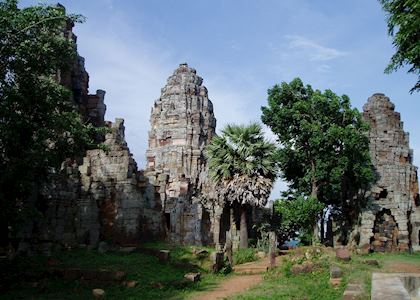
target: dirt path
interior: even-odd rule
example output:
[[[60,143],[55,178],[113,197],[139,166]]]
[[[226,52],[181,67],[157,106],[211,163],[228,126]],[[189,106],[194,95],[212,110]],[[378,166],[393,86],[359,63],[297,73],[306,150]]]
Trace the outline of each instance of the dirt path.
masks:
[[[262,274],[257,274],[255,275],[240,275],[234,276],[224,281],[214,290],[209,291],[201,292],[190,298],[190,300],[205,300],[222,299],[244,291],[253,286],[259,284],[262,280]]]

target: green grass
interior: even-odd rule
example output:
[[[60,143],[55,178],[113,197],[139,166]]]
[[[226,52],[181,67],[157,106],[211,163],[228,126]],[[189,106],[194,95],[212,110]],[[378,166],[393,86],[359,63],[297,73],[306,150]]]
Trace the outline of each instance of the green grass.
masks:
[[[212,288],[226,276],[211,274],[205,267],[210,264],[208,258],[199,258],[193,254],[193,247],[174,247],[163,244],[150,244],[146,246],[171,250],[171,259],[169,263],[160,263],[156,257],[147,254],[139,253],[124,254],[118,253],[99,253],[95,251],[78,250],[66,251],[55,253],[54,258],[58,263],[54,268],[71,268],[119,270],[126,272],[128,280],[138,280],[138,286],[131,288],[116,284],[108,284],[104,285],[94,284],[78,281],[67,281],[43,275],[47,268],[47,259],[42,257],[20,258],[12,264],[6,264],[0,265],[0,272],[8,281],[13,283],[9,289],[0,293],[0,299],[92,299],[92,288],[103,288],[106,292],[106,299],[183,299],[193,292]],[[202,279],[199,283],[176,284],[176,280],[181,280],[185,274],[192,271],[198,271],[202,273]],[[37,282],[37,287],[33,287],[33,282]]]
[[[255,254],[255,249],[253,248],[247,248],[245,249],[239,249],[233,253],[233,259],[234,265],[241,264],[248,262],[256,261],[257,260],[257,256]]]
[[[301,256],[293,255],[284,262],[282,262],[280,267],[270,271],[264,275],[264,279],[262,283],[235,297],[228,299],[244,300],[259,299],[305,299],[324,300],[341,299],[347,283],[362,283],[364,287],[364,293],[361,299],[370,299],[371,279],[372,272],[379,272],[394,271],[384,267],[389,263],[404,263],[420,265],[420,253],[413,254],[403,253],[389,253],[385,254],[377,253],[366,255],[352,255],[352,260],[348,263],[338,261],[331,252],[317,257],[311,258],[311,261],[316,263],[319,267],[315,269],[312,273],[292,275],[290,271],[292,262],[298,264],[303,263],[306,259]],[[343,277],[342,282],[339,286],[333,287],[329,282],[329,266],[333,264],[339,266],[343,272]],[[369,259],[375,259],[379,262],[379,266],[372,266],[364,262]]]

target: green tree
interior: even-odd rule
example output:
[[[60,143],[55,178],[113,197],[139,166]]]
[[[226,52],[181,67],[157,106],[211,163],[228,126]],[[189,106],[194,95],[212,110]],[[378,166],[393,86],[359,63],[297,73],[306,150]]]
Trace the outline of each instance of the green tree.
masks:
[[[416,0],[379,0],[384,10],[387,14],[388,32],[393,39],[393,44],[396,50],[395,54],[392,56],[389,64],[385,70],[386,73],[390,73],[404,66],[409,66],[408,72],[415,74],[418,76],[417,82],[410,92],[416,91],[420,91],[420,1]]]
[[[208,161],[209,171],[211,177],[214,182],[218,184],[220,196],[230,202],[238,202],[241,206],[240,237],[240,248],[248,248],[247,206],[261,206],[265,205],[272,189],[273,182],[276,177],[276,164],[274,158],[276,149],[275,145],[265,140],[261,126],[255,123],[248,126],[228,125],[222,130],[222,135],[214,137],[206,149],[206,157]]]
[[[283,243],[284,242],[297,236],[299,236],[300,241],[306,244],[310,242],[312,234],[313,226],[317,221],[318,216],[322,212],[324,205],[316,199],[311,197],[307,198],[302,196],[291,199],[282,199],[274,201],[274,207],[275,213],[279,214],[278,231],[278,235]]]
[[[304,86],[301,80],[297,78],[288,84],[284,82],[280,85],[276,85],[268,91],[268,107],[262,107],[262,121],[276,134],[281,145],[276,158],[279,164],[283,177],[289,184],[291,194],[295,194],[313,198],[327,205],[332,205],[344,212],[346,208],[356,209],[361,203],[354,198],[361,188],[365,188],[374,179],[369,151],[368,126],[363,120],[361,114],[350,106],[350,99],[344,95],[340,97],[329,90],[322,92],[318,90],[313,90],[311,86]]]
[[[76,54],[75,43],[63,35],[66,22],[79,21],[81,17],[66,15],[64,7],[41,5],[19,9],[17,0],[0,0],[0,205],[0,232],[2,241],[8,234],[8,228],[14,229],[19,219],[23,219],[30,209],[27,198],[35,193],[37,188],[51,170],[58,167],[66,157],[73,157],[94,143],[92,137],[96,130],[90,125],[85,125],[73,104],[71,92],[59,84],[57,77],[58,70],[67,71]]]

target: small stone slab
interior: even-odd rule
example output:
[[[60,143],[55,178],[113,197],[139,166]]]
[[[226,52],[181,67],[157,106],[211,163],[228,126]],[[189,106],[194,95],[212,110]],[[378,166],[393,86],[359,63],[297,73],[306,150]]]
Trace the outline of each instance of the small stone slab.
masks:
[[[305,263],[293,265],[291,269],[292,274],[297,275],[295,274],[310,273],[315,269],[315,265],[311,262],[303,262]]]
[[[170,251],[168,250],[160,250],[158,256],[158,258],[160,262],[165,262],[163,263],[169,262],[170,256]]]
[[[344,248],[340,248],[336,250],[336,258],[343,261],[347,262],[350,261],[351,257],[351,255],[348,249]]]
[[[330,284],[333,286],[337,286],[341,284],[342,278],[330,278]]]
[[[124,254],[130,254],[136,251],[136,247],[122,247],[117,251]]]
[[[129,280],[125,282],[125,286],[130,287],[128,288],[132,288],[138,285],[138,281],[133,280]]]
[[[331,266],[330,269],[330,277],[333,278],[341,278],[343,274],[342,269],[337,266]]]
[[[363,286],[360,284],[349,283],[347,286],[345,291],[344,292],[342,300],[355,300],[360,299],[363,294]]]
[[[379,266],[379,262],[377,260],[373,259],[368,259],[370,260],[365,260],[365,262],[367,265],[378,266]]]
[[[102,289],[94,289],[93,288],[92,293],[94,297],[99,299],[100,298],[106,297],[105,296],[106,294],[104,290]]]
[[[201,273],[188,273],[184,275],[184,279],[185,278],[192,282],[196,282],[200,281]]]

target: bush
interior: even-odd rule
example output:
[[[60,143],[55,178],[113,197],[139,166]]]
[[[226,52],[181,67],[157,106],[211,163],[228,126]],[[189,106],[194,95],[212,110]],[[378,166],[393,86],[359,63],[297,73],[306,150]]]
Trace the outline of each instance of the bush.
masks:
[[[252,248],[247,248],[243,249],[240,249],[233,253],[233,260],[235,265],[253,261],[257,260],[257,258],[254,252],[254,249]]]

